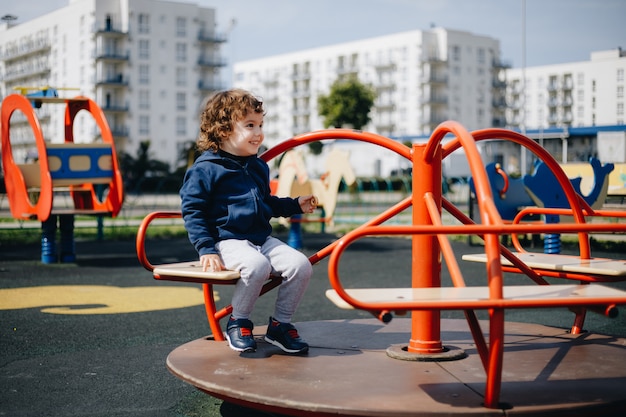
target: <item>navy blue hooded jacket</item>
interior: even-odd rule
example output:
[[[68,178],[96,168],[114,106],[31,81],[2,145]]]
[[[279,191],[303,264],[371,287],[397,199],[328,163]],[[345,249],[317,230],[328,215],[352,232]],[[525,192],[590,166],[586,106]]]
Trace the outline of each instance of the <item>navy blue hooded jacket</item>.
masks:
[[[200,256],[217,253],[215,246],[216,242],[227,239],[248,240],[257,245],[262,245],[273,230],[269,220],[273,217],[287,217],[303,212],[296,198],[279,198],[270,194],[269,177],[269,166],[256,156],[240,157],[232,155],[220,150],[216,153],[206,150],[187,171],[180,191],[182,215],[189,238]]]

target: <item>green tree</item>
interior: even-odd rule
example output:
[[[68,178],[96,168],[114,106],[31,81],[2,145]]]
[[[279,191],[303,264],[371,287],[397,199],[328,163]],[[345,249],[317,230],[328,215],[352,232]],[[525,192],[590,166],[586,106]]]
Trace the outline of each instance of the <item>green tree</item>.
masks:
[[[140,186],[141,182],[147,178],[154,177],[162,178],[169,176],[169,165],[165,162],[151,158],[149,149],[151,142],[149,140],[140,142],[136,158],[125,152],[120,152],[119,159],[120,167],[127,188],[131,190],[135,190]]]
[[[323,95],[318,98],[318,112],[324,119],[324,126],[327,128],[332,126],[337,128],[348,125],[355,129],[361,129],[371,121],[369,114],[374,102],[376,95],[372,87],[361,83],[356,76],[350,76],[346,78],[341,78],[334,82],[328,95]]]

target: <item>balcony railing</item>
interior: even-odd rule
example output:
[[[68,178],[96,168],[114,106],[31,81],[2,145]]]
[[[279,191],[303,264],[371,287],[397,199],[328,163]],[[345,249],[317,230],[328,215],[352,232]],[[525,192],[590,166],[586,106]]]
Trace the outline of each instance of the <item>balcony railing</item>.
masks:
[[[116,86],[121,87],[126,86],[128,85],[128,81],[124,78],[122,74],[116,75],[118,76],[98,80],[96,84],[99,86],[107,85],[112,86]]]
[[[124,53],[120,53],[116,51],[104,51],[102,52],[97,52],[95,58],[97,60],[120,61],[128,61],[130,56],[129,52]]]
[[[197,40],[202,42],[217,43],[223,43],[227,41],[227,36],[223,34],[218,34],[214,33],[204,30],[200,30],[197,36]]]
[[[22,43],[17,47],[13,48],[7,48],[4,53],[0,55],[0,59],[6,61],[14,59],[21,59],[26,56],[32,54],[38,53],[50,49],[51,45],[50,40],[46,39],[39,39],[33,41]]]
[[[223,67],[227,65],[227,64],[226,60],[220,57],[199,57],[197,63],[199,66],[212,67]]]

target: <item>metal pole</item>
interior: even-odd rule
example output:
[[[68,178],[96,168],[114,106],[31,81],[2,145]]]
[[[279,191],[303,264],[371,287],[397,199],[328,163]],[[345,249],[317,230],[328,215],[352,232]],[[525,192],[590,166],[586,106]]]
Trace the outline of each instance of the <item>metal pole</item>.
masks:
[[[432,193],[439,206],[441,212],[441,183],[442,179],[441,156],[441,146],[438,145],[437,153],[432,162],[427,164],[424,160],[424,154],[427,144],[413,144],[413,178],[412,182],[413,198],[413,225],[433,225],[423,197],[426,192]],[[412,239],[412,288],[440,287],[441,281],[441,260],[439,243],[435,235],[414,235]],[[407,348],[409,353],[430,354],[443,352],[443,347],[440,334],[440,313],[437,309],[428,311],[413,311],[411,339]]]

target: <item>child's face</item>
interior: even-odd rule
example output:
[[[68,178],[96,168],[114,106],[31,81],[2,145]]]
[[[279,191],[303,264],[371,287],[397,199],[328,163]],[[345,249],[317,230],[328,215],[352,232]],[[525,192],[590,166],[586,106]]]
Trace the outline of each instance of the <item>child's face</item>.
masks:
[[[234,123],[232,132],[229,137],[222,141],[221,148],[228,153],[238,156],[247,156],[256,155],[264,139],[264,135],[262,130],[263,124],[263,113],[248,112],[244,118]]]

